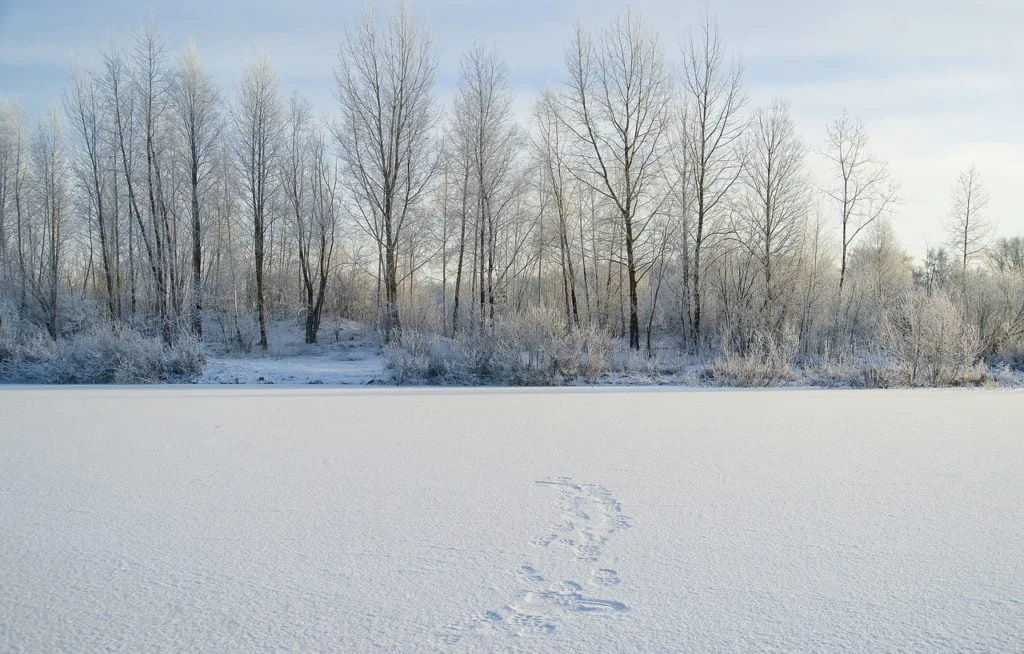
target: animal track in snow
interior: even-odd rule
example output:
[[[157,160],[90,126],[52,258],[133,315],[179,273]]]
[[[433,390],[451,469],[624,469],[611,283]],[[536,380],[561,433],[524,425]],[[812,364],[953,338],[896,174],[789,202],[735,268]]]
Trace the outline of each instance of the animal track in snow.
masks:
[[[601,557],[605,543],[612,534],[630,526],[630,519],[622,514],[621,505],[606,488],[595,484],[579,484],[566,477],[561,477],[556,480],[536,481],[537,484],[552,486],[559,491],[555,506],[561,512],[560,520],[553,525],[550,533],[534,538],[531,543],[542,548],[557,545],[567,548],[579,559],[594,563]]]
[[[592,584],[602,586],[613,586],[618,585],[622,582],[616,571],[608,568],[600,568],[592,572],[590,580]]]
[[[536,570],[532,565],[525,564],[516,570],[516,577],[522,582],[540,582],[545,580]]]
[[[558,607],[570,612],[621,612],[629,609],[625,604],[614,600],[590,597],[581,594],[582,587],[577,582],[567,581],[559,585],[540,592],[527,591],[513,608],[520,610],[534,610],[544,608]]]
[[[435,633],[438,643],[443,646],[455,646],[466,636],[476,639],[498,634],[519,638],[541,637],[554,633],[560,623],[579,614],[616,614],[627,611],[630,607],[617,600],[586,595],[580,583],[570,580],[552,584],[533,563],[527,562],[511,571],[520,589],[503,608],[485,611],[460,623],[449,624]],[[555,507],[559,513],[549,532],[529,540],[532,545],[543,548],[554,546],[565,549],[573,555],[573,559],[591,564],[596,563],[602,558],[606,543],[611,535],[630,526],[630,519],[622,514],[620,503],[601,485],[576,483],[566,476],[555,479],[535,482],[557,489]],[[605,567],[589,569],[588,585],[608,588],[619,585],[621,581],[616,570]]]

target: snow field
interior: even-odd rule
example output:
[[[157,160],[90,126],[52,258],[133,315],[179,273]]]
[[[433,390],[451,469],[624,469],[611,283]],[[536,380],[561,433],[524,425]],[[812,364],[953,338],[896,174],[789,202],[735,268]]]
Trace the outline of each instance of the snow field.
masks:
[[[256,650],[351,651],[1017,651],[1024,649],[1024,393],[1013,391],[720,391],[664,389],[430,389],[214,388],[6,388],[0,400],[0,651],[252,651]]]

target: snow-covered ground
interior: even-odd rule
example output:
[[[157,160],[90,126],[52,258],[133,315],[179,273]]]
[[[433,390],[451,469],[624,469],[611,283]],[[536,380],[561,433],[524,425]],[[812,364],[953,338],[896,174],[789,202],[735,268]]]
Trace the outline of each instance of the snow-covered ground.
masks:
[[[341,321],[332,328],[321,329],[319,344],[305,345],[301,327],[292,321],[271,321],[270,351],[262,354],[259,350],[246,354],[220,352],[216,347],[208,347],[206,366],[196,382],[202,384],[271,384],[300,385],[304,384],[349,385],[390,382],[391,378],[370,327],[349,321]]]
[[[7,388],[0,395],[0,651],[581,651],[1023,651],[1024,643],[1024,393],[1017,391],[713,391],[662,389],[477,390],[175,387]]]

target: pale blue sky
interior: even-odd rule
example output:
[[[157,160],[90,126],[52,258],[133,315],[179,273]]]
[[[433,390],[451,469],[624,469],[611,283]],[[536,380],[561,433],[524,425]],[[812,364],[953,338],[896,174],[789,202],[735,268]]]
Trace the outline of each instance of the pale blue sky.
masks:
[[[1021,0],[852,0],[843,3],[808,0],[641,0],[628,4],[659,30],[669,56],[678,56],[678,43],[707,11],[718,17],[724,39],[746,66],[746,83],[753,105],[778,95],[789,99],[799,129],[811,149],[821,147],[826,123],[846,108],[865,119],[874,152],[890,160],[894,175],[902,186],[903,203],[892,222],[903,242],[916,255],[942,240],[941,222],[946,217],[949,188],[961,170],[975,163],[993,196],[989,213],[1002,234],[1024,234],[1024,214],[1016,195],[1024,173],[1024,6]],[[0,0],[0,95],[18,101],[33,115],[58,98],[72,61],[94,58],[110,40],[129,46],[140,25],[153,20],[173,54],[194,38],[208,68],[229,93],[248,55],[269,54],[287,92],[298,89],[324,111],[332,111],[332,69],[344,31],[356,21],[366,4],[360,0],[223,1],[173,0]],[[439,94],[446,101],[460,55],[476,41],[496,47],[507,60],[519,95],[516,107],[524,114],[545,82],[557,83],[561,75],[563,51],[576,19],[596,27],[623,10],[627,4],[605,0],[581,1],[410,0],[414,14],[429,25],[440,53]]]

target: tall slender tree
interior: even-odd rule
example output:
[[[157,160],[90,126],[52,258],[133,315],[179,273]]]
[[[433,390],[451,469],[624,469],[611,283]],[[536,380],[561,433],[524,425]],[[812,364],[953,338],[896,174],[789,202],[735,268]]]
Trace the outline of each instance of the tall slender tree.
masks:
[[[788,104],[779,99],[755,112],[748,132],[743,174],[746,196],[740,210],[736,212],[738,238],[759,265],[762,285],[761,325],[774,333],[778,332],[783,312],[779,306],[784,291],[792,286],[792,280],[782,274],[787,258],[793,260],[803,238],[808,207],[808,189],[802,170],[803,148],[789,115]]]
[[[628,295],[628,331],[630,348],[639,350],[640,346],[638,283],[642,274],[637,245],[654,215],[659,211],[666,198],[663,170],[665,155],[668,150],[673,87],[658,37],[633,14],[628,12],[614,20],[601,34],[592,35],[578,25],[566,56],[568,77],[561,96],[559,116],[576,141],[575,164],[572,168],[577,179],[604,197],[615,209],[622,234]]]
[[[432,131],[437,118],[433,92],[436,59],[429,34],[417,25],[407,6],[403,5],[398,12],[379,22],[372,13],[367,13],[356,31],[348,34],[343,44],[335,74],[341,117],[334,130],[355,206],[354,210],[377,245],[384,289],[383,320],[384,340],[389,343],[400,334],[398,252],[410,215],[422,200],[437,166]]]
[[[283,125],[281,101],[277,78],[267,58],[260,58],[249,64],[239,84],[234,118],[236,134],[235,153],[245,186],[245,201],[251,218],[256,287],[255,303],[258,317],[261,349],[268,350],[266,269],[268,228],[272,217],[272,204],[279,187],[278,171]]]
[[[824,156],[831,168],[833,183],[826,190],[826,194],[839,212],[841,232],[841,249],[839,283],[840,296],[845,282],[850,247],[863,230],[887,214],[897,201],[898,187],[891,179],[887,163],[872,156],[867,150],[868,139],[862,120],[851,118],[845,110],[841,117],[829,125],[827,131],[827,143]]]
[[[976,168],[972,166],[960,174],[950,194],[950,215],[947,227],[949,244],[960,257],[962,279],[966,279],[968,264],[985,252],[992,233],[992,227],[986,214],[989,201],[989,197]]]
[[[194,337],[202,339],[203,281],[203,240],[204,222],[201,198],[204,187],[212,173],[217,145],[222,126],[218,109],[220,99],[218,90],[205,71],[194,43],[189,43],[178,69],[174,92],[176,125],[184,142],[185,164],[188,188],[191,244],[191,301],[189,309],[190,326]]]
[[[743,126],[741,112],[746,100],[742,91],[742,68],[726,59],[725,47],[720,37],[718,26],[708,16],[697,36],[691,36],[684,50],[683,91],[685,107],[684,118],[688,153],[686,170],[691,177],[684,181],[691,187],[694,216],[691,239],[687,236],[687,247],[692,240],[693,257],[686,256],[690,275],[684,281],[684,302],[692,349],[700,349],[703,310],[702,281],[707,263],[705,252],[708,241],[724,232],[723,218],[728,200],[743,170],[740,149]]]

